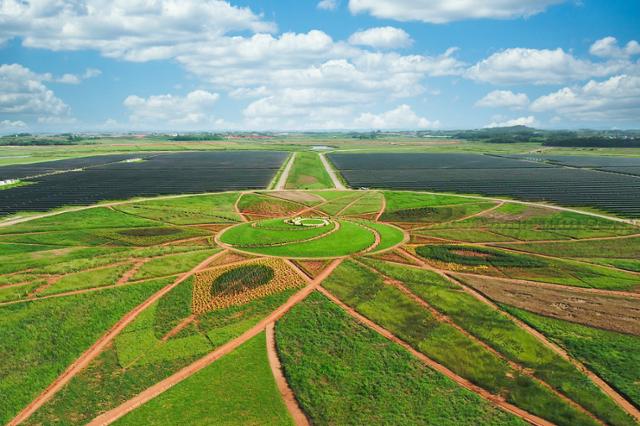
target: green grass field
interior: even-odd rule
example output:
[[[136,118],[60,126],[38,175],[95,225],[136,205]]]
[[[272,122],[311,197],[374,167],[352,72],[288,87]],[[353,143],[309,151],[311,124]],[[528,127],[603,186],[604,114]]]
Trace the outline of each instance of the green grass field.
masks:
[[[261,333],[228,355],[219,360],[117,421],[115,425],[165,425],[170,424],[193,425],[211,424],[220,425],[254,424],[267,425],[292,425],[293,423],[277,389],[267,358],[265,333]]]
[[[279,352],[286,376],[303,408],[314,424],[383,424],[406,425],[420,424],[439,425],[516,425],[525,424],[518,419],[495,408],[472,393],[458,387],[448,379],[425,366],[400,347],[361,325],[320,294],[314,293],[277,323],[276,331]]]
[[[73,361],[126,313],[163,286],[167,284],[167,280],[158,280],[134,286],[112,289],[91,293],[0,307],[0,351],[3,361],[0,367],[0,392],[3,396],[0,400],[0,422],[5,423],[49,384]]]
[[[287,181],[285,185],[285,189],[304,189],[302,190],[318,189],[333,188],[333,184],[317,153],[301,151],[296,153],[295,160],[289,174]]]

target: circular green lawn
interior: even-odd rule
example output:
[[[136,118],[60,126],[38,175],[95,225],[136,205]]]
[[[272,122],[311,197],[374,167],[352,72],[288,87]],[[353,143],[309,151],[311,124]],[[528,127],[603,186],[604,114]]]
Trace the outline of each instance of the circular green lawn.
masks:
[[[258,254],[296,258],[327,258],[345,256],[350,254],[368,251],[379,251],[393,246],[403,241],[404,235],[400,230],[385,224],[361,220],[354,221],[341,219],[332,219],[322,226],[301,226],[287,218],[278,218],[240,224],[227,229],[218,238],[219,243],[233,249]],[[326,219],[310,218],[304,220],[315,225]],[[380,241],[376,242],[376,232],[380,237]]]

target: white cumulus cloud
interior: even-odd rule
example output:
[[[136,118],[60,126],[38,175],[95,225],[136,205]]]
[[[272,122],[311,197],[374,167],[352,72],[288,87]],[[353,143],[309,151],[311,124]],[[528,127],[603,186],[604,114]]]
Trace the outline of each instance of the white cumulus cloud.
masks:
[[[325,10],[333,10],[337,9],[338,5],[338,0],[322,0],[318,2],[317,7],[318,9]]]
[[[533,116],[526,116],[504,121],[498,122],[493,122],[485,126],[485,128],[498,128],[502,127],[523,126],[527,126],[531,127],[537,125],[537,119]]]
[[[630,121],[637,120],[640,115],[640,76],[626,75],[619,75],[600,82],[592,80],[582,86],[574,87],[565,87],[555,92],[540,97],[531,103],[531,110],[542,112],[552,112],[565,119],[580,121]]]
[[[146,98],[133,95],[127,97],[123,104],[131,112],[130,121],[139,126],[158,126],[164,129],[196,129],[200,126],[209,126],[217,121],[213,113],[213,107],[219,99],[219,94],[201,90],[189,92],[186,96],[176,96],[171,94],[150,96]]]
[[[354,45],[359,45],[377,48],[391,49],[409,47],[413,41],[407,32],[401,29],[389,26],[381,27],[372,28],[354,33],[349,39],[349,42]]]
[[[624,47],[620,47],[616,38],[611,36],[609,36],[598,40],[591,45],[590,52],[593,55],[606,58],[627,58],[631,56],[640,54],[640,44],[635,40],[629,41]]]
[[[42,76],[19,64],[0,65],[0,113],[17,117],[21,120],[35,120],[40,117],[57,116],[66,116],[69,112],[69,107],[50,90],[45,85],[42,81],[46,81]]]
[[[2,0],[0,4],[0,40],[18,36],[23,37],[24,46],[57,50],[76,50],[87,49],[98,50],[107,57],[141,61],[171,58],[197,44],[212,43],[225,33],[244,30],[270,32],[275,30],[275,25],[265,21],[248,8],[233,6],[226,1],[216,0],[87,0]]]
[[[529,103],[529,97],[524,93],[517,93],[507,90],[496,90],[489,93],[480,100],[476,102],[476,106],[481,107],[489,107],[496,108],[501,107],[518,109],[527,106]]]
[[[565,0],[485,0],[481,1],[475,0],[349,0],[349,8],[353,14],[368,13],[376,17],[401,21],[419,21],[433,23],[444,23],[461,20],[490,18],[495,19],[506,19],[531,16],[541,12],[552,5],[561,3]]]
[[[553,84],[561,84],[569,81],[584,80],[593,77],[601,77],[615,74],[633,65],[627,61],[595,62],[579,59],[559,48],[553,50],[547,49],[509,48],[493,54],[469,68],[465,74],[469,79],[497,84],[534,84],[538,85]]]
[[[356,119],[354,124],[357,128],[376,129],[421,129],[439,127],[438,121],[433,122],[423,117],[418,116],[409,105],[403,104],[392,110],[379,114],[367,113],[363,113]]]

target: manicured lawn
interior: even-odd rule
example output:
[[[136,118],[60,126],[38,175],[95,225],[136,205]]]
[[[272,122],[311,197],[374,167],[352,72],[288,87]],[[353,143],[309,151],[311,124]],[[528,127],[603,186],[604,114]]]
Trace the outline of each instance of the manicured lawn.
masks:
[[[265,333],[261,333],[234,351],[215,362],[119,420],[116,425],[166,425],[170,424],[191,425],[201,425],[205,424],[218,425],[254,424],[267,425],[292,425],[293,423],[277,389],[267,358]]]
[[[518,418],[497,409],[474,394],[460,387],[415,359],[402,348],[356,322],[339,308],[318,293],[314,293],[303,302],[292,309],[277,325],[276,330],[279,354],[289,383],[312,423],[320,425],[336,424],[451,425],[524,425]]]
[[[0,308],[0,355],[3,361],[0,365],[0,411],[0,422],[6,423],[61,373],[73,361],[124,315],[166,284],[166,281],[160,280],[129,287],[117,288],[91,293],[6,306]]]
[[[246,248],[243,250],[264,254],[278,256],[305,257],[332,257],[345,255],[363,250],[370,246],[376,241],[373,233],[354,223],[346,221],[340,221],[341,226],[339,230],[323,238],[305,242],[288,244],[281,246],[267,246],[256,248]]]
[[[335,228],[335,224],[333,222],[326,226],[318,227],[305,227],[286,224],[283,218],[260,221],[254,226],[251,224],[244,224],[236,226],[225,231],[220,238],[222,242],[238,247],[267,246],[271,244],[277,244],[305,240],[326,234]]]
[[[315,189],[334,188],[331,179],[321,161],[318,154],[313,152],[303,152],[296,152],[295,160],[289,174],[285,187],[287,189]]]

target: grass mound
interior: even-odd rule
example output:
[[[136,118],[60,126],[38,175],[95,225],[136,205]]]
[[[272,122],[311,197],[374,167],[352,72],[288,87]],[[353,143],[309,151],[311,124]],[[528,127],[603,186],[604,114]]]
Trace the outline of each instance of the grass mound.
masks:
[[[226,296],[242,292],[249,289],[253,289],[261,285],[266,284],[273,279],[275,274],[273,269],[264,265],[256,264],[258,265],[248,265],[239,267],[231,270],[224,273],[215,280],[211,289],[211,294],[213,297],[222,296]]]

